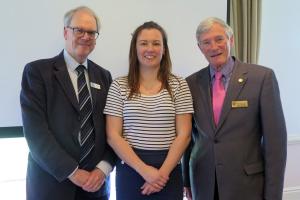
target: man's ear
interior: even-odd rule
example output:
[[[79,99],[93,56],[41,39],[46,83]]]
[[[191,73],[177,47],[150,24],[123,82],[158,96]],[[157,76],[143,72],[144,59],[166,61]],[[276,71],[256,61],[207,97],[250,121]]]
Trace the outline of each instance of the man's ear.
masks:
[[[198,47],[203,54],[203,49],[201,47],[200,43],[197,43]]]
[[[199,42],[197,44],[199,49],[201,50],[201,46]]]
[[[234,39],[233,35],[232,35],[229,40],[230,40],[230,47],[233,48],[234,44]]]
[[[67,29],[68,28],[64,27],[64,31],[63,32],[65,41],[67,38]]]

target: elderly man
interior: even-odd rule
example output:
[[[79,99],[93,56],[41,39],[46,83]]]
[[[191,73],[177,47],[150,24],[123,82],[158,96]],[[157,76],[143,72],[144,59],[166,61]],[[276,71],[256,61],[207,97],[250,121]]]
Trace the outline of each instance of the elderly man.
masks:
[[[92,10],[86,7],[78,7],[66,13],[64,19],[64,30],[65,48],[59,55],[49,59],[37,60],[26,65],[23,73],[22,88],[20,97],[24,130],[24,135],[27,141],[30,151],[28,159],[27,182],[26,188],[28,200],[104,200],[109,199],[109,174],[114,164],[115,155],[106,143],[105,122],[103,111],[109,86],[112,80],[110,72],[104,69],[88,59],[88,55],[93,51],[99,31],[99,20]]]
[[[217,18],[208,18],[199,24],[196,34],[199,47],[210,65],[186,78],[192,94],[194,104],[193,127],[193,142],[190,149],[186,153],[184,159],[185,168],[184,173],[187,195],[189,199],[200,200],[211,200],[215,199],[226,200],[278,200],[282,199],[283,184],[286,159],[286,130],[277,81],[273,71],[268,68],[252,64],[243,63],[234,57],[230,56],[230,52],[233,45],[233,36],[232,29],[224,22]]]

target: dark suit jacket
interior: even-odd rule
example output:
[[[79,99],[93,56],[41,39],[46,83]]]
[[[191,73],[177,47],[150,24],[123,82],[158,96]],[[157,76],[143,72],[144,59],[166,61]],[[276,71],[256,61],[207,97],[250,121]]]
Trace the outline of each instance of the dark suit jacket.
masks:
[[[76,186],[67,178],[74,170],[78,164],[80,153],[80,147],[78,139],[78,135],[80,127],[79,108],[75,92],[69,76],[62,52],[57,56],[52,58],[35,61],[26,65],[23,73],[22,84],[22,88],[20,98],[22,114],[24,135],[27,141],[30,151],[28,160],[27,179],[27,199],[34,200],[44,200],[49,199],[62,200],[74,199]],[[105,118],[103,112],[109,87],[112,80],[111,75],[108,71],[88,60],[88,72],[90,82],[96,83],[100,85],[102,89],[96,89],[91,86],[91,92],[93,104],[93,112],[92,116],[95,128],[95,150],[88,168],[91,170],[102,160],[109,162],[113,167],[115,156],[113,152],[106,143],[105,122]],[[107,194],[109,191],[107,182],[98,193],[98,195]]]
[[[192,95],[194,103],[193,128],[193,140],[183,159],[185,184],[192,187],[193,200],[212,200],[215,186],[215,178],[217,179],[219,194],[221,200],[259,200],[263,199],[272,200],[278,200],[282,199],[282,195],[286,157],[286,130],[277,81],[275,76],[272,70],[261,66],[242,63],[236,59],[234,67],[226,94],[220,119],[217,128],[214,123],[211,99],[211,85],[209,67],[203,69],[188,77],[187,79]],[[237,101],[243,102],[237,106]],[[244,105],[247,101],[248,106]]]

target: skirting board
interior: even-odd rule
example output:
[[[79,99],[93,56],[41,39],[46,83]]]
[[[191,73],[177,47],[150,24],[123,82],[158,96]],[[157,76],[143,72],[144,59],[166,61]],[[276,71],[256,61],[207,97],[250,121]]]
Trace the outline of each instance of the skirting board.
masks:
[[[298,187],[294,187],[284,188],[283,195],[283,200],[300,200],[300,186]]]
[[[288,145],[299,145],[300,143],[300,134],[292,134],[288,135]]]

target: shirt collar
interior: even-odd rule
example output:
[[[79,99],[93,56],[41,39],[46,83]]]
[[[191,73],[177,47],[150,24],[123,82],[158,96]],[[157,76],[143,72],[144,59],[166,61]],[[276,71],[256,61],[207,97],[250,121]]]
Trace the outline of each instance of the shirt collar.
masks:
[[[88,68],[87,59],[81,64],[80,64],[67,52],[68,51],[64,49],[64,59],[66,63],[67,68],[72,69],[70,70],[75,71],[76,69],[79,65],[83,65],[86,69]]]
[[[230,75],[232,72],[234,65],[234,59],[231,57],[229,57],[228,61],[222,66],[221,71],[221,72],[225,77],[227,80],[230,76]],[[209,67],[211,79],[212,81],[216,72],[215,68],[210,65]]]

